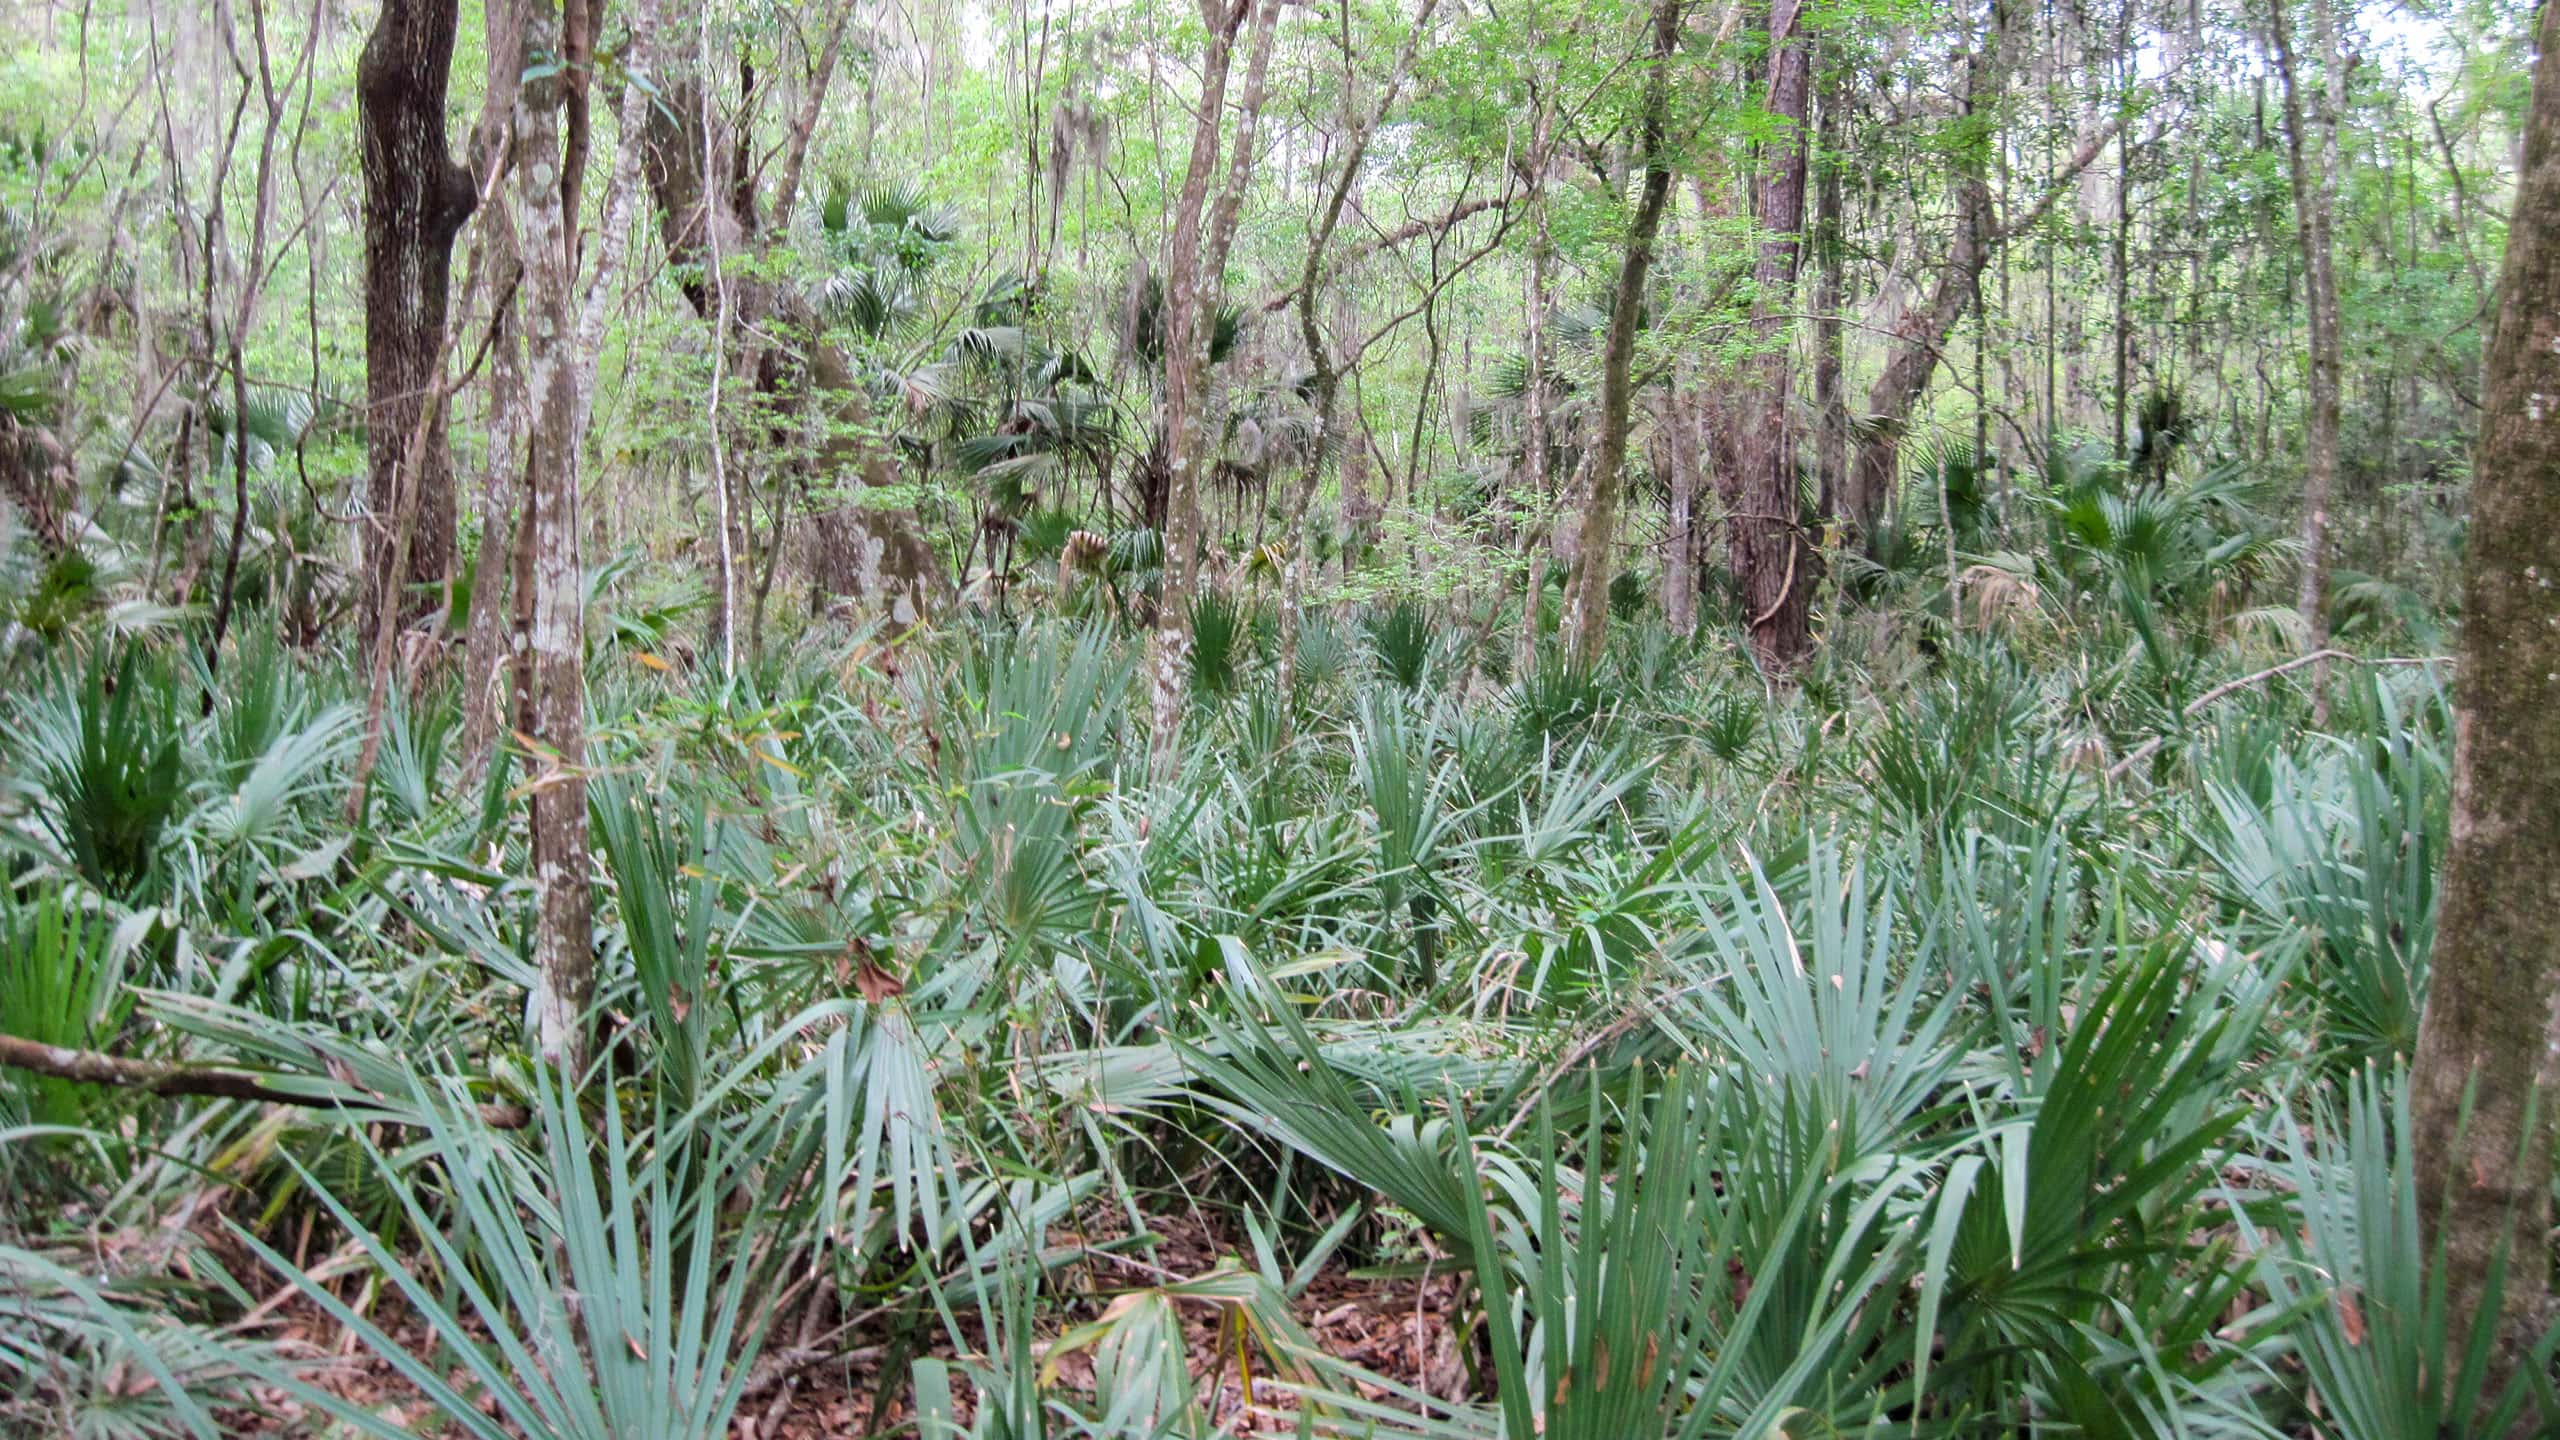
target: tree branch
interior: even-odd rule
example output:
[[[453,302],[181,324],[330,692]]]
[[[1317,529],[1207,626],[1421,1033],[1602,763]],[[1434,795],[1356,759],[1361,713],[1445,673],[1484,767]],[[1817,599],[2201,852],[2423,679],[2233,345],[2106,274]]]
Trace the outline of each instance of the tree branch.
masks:
[[[1365,244],[1347,248],[1331,270],[1338,272],[1382,250],[1390,249],[1423,236],[1443,231],[1486,211],[1507,209],[1514,197],[1508,191],[1461,202],[1439,216],[1409,222],[1395,230],[1383,232]],[[1264,299],[1255,307],[1262,313],[1275,313],[1292,303],[1306,285],[1303,279]]]
[[[148,1094],[246,1100],[314,1108],[344,1108],[350,1103],[344,1095],[311,1094],[276,1087],[272,1082],[290,1077],[273,1073],[218,1066],[150,1061],[44,1044],[0,1032],[0,1066],[67,1080],[143,1091]],[[528,1125],[531,1115],[521,1106],[488,1102],[477,1107],[481,1120],[494,1128],[515,1129]]]

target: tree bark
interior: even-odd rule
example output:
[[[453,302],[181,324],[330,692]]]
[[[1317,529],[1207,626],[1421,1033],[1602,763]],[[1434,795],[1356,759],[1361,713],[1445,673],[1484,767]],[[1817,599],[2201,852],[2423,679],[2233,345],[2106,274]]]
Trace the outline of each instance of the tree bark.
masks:
[[[492,318],[487,450],[480,479],[480,537],[465,628],[462,701],[461,770],[464,789],[475,789],[485,775],[497,738],[497,683],[510,635],[503,607],[513,587],[527,422],[520,332],[513,298]],[[519,268],[511,197],[500,191],[490,197],[494,213],[485,220],[491,267],[512,273]]]
[[[2330,507],[2339,464],[2342,359],[2340,306],[2334,264],[2333,232],[2339,161],[2336,135],[2347,62],[2338,52],[2329,0],[2308,0],[2325,81],[2313,91],[2310,113],[2306,116],[2294,39],[2284,0],[2271,0],[2270,34],[2281,84],[2290,176],[2305,280],[2308,340],[2302,531],[2303,557],[2296,602],[2311,653],[2327,648],[2328,529]],[[2327,723],[2327,666],[2315,666],[2313,680],[2315,723]]]
[[[1798,522],[1801,506],[1792,410],[1793,361],[1787,320],[1800,264],[1806,187],[1811,42],[1801,26],[1802,0],[1774,0],[1768,19],[1768,73],[1763,109],[1784,125],[1784,135],[1770,143],[1754,201],[1761,242],[1755,277],[1754,328],[1758,348],[1745,365],[1744,391],[1757,409],[1740,432],[1741,514],[1736,517],[1740,566],[1738,575],[1752,650],[1765,673],[1783,673],[1801,662],[1810,648],[1809,599],[1818,558]]]
[[[1151,678],[1151,762],[1159,779],[1169,777],[1179,757],[1179,734],[1188,677],[1191,602],[1196,584],[1201,527],[1197,473],[1208,463],[1207,390],[1216,315],[1224,294],[1223,271],[1251,168],[1278,12],[1278,0],[1201,0],[1208,38],[1192,146],[1169,249],[1164,294],[1165,355],[1164,420],[1169,470],[1163,568],[1148,664]],[[1225,121],[1225,96],[1235,45],[1249,15],[1253,21],[1245,87],[1227,157],[1229,171],[1213,205],[1209,200]]]
[[[1309,520],[1326,461],[1336,448],[1342,366],[1358,363],[1356,352],[1338,362],[1315,317],[1319,288],[1330,244],[1359,181],[1368,144],[1409,74],[1438,0],[1422,0],[1404,44],[1373,108],[1354,109],[1357,71],[1349,8],[1338,11],[1340,57],[1344,66],[1344,117],[1350,127],[1341,164],[1307,244],[1298,282],[1294,289],[1301,339],[1307,351],[1317,428],[1291,499],[1287,520],[1288,553],[1283,576],[1277,670],[1283,748],[1293,735],[1296,661],[1305,576],[1312,539]]]
[[[476,790],[486,774],[498,734],[500,666],[523,641],[524,628],[507,623],[513,612],[501,608],[515,592],[521,524],[523,460],[527,422],[517,290],[522,268],[511,195],[505,185],[490,183],[501,167],[512,163],[509,137],[521,72],[520,0],[489,0],[486,14],[484,103],[472,140],[472,155],[490,211],[482,220],[483,271],[501,281],[493,292],[502,297],[491,318],[486,454],[479,479],[480,536],[465,627],[460,750],[462,789]]]
[[[1566,624],[1574,663],[1585,668],[1596,666],[1605,646],[1618,517],[1631,417],[1633,352],[1655,240],[1672,185],[1668,137],[1671,59],[1678,46],[1683,0],[1657,0],[1651,11],[1651,52],[1640,139],[1644,178],[1625,240],[1603,356],[1600,403],[1584,499],[1577,562]]]
[[[2444,1246],[2452,1360],[2478,1324],[2498,1325],[2492,1385],[2518,1373],[2546,1312],[2554,1122],[2560,1069],[2560,947],[2550,921],[2560,910],[2560,723],[2560,491],[2560,7],[2546,5],[2495,325],[2486,354],[2466,560],[2450,846],[2444,867],[2427,999],[2410,1080],[2421,1210],[2430,1238]],[[2501,1311],[2482,1314],[2493,1263],[2508,1248]]]
[[[224,1066],[154,1061],[44,1044],[0,1033],[0,1066],[80,1083],[137,1090],[151,1095],[232,1099],[315,1108],[347,1108],[351,1097],[341,1094],[310,1093],[276,1084],[300,1077]],[[517,1129],[529,1124],[530,1116],[522,1106],[488,1102],[477,1107],[481,1120],[494,1128]]]
[[[365,546],[368,593],[362,631],[370,647],[386,607],[405,620],[432,608],[431,597],[402,598],[413,587],[441,585],[452,571],[457,513],[450,450],[441,424],[431,423],[413,471],[406,474],[409,449],[438,383],[445,351],[453,248],[476,203],[473,177],[449,154],[445,111],[458,14],[457,0],[385,0],[359,59],[357,74],[364,194],[368,505]],[[401,532],[407,532],[405,564],[399,553]]]
[[[1700,472],[1698,434],[1691,416],[1691,399],[1698,386],[1695,358],[1684,355],[1677,363],[1661,405],[1661,425],[1665,437],[1668,478],[1668,511],[1661,570],[1661,601],[1666,623],[1674,634],[1685,639],[1695,631],[1699,581],[1696,515]]]
[[[538,61],[591,42],[568,32],[559,0],[525,0],[523,31],[524,76],[515,107],[515,172],[524,280],[520,291],[527,412],[526,474],[530,612],[527,642],[538,772],[531,780],[530,836],[537,906],[535,951],[541,981],[535,1008],[538,1053],[576,1080],[583,1078],[594,981],[584,740],[583,599],[579,522],[583,360],[575,354],[572,241],[562,190],[563,120],[571,85],[556,67],[543,74]]]
[[[1812,383],[1816,429],[1817,512],[1827,524],[1834,520],[1847,489],[1849,421],[1844,398],[1844,325],[1841,317],[1846,303],[1842,160],[1845,84],[1836,74],[1825,73],[1818,102],[1815,250],[1816,277],[1812,308],[1815,326]],[[1839,67],[1836,54],[1826,53],[1822,68],[1831,73]]]
[[[1543,622],[1544,590],[1548,564],[1548,516],[1552,500],[1551,452],[1552,442],[1547,376],[1551,365],[1546,324],[1552,305],[1553,244],[1547,198],[1548,174],[1554,162],[1555,103],[1551,85],[1536,96],[1531,143],[1526,163],[1532,221],[1529,263],[1526,268],[1524,416],[1519,491],[1530,518],[1522,524],[1518,539],[1522,569],[1522,615],[1516,641],[1515,676],[1525,678],[1535,674]]]

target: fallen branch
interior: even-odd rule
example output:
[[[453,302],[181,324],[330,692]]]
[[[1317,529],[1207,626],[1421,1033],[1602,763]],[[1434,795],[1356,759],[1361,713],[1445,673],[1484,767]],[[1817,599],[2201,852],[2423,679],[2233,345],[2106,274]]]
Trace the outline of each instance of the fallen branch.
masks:
[[[347,1107],[348,1097],[280,1089],[269,1082],[285,1077],[271,1073],[216,1066],[149,1061],[44,1044],[0,1032],[0,1066],[67,1080],[136,1090],[155,1095],[234,1099],[317,1108]],[[494,1128],[517,1129],[529,1124],[530,1114],[520,1105],[490,1103],[477,1106],[481,1120]]]
[[[2332,648],[2323,648],[2211,688],[2181,710],[2180,719],[2191,720],[2222,698],[2301,668],[2331,660],[2371,666],[2422,666],[2448,663],[2451,657],[2363,657]],[[2106,779],[2112,782],[2161,749],[2171,737],[2165,733],[2148,740],[2106,770]]]

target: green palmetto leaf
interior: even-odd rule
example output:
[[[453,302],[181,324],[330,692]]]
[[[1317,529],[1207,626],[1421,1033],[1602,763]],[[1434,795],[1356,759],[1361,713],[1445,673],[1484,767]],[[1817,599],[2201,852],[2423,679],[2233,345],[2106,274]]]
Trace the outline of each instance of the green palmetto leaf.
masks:
[[[0,1245],[0,1390],[12,1399],[45,1400],[55,1417],[71,1420],[75,1434],[108,1437],[189,1436],[207,1440],[230,1433],[212,1412],[248,1401],[253,1383],[271,1376],[280,1362],[268,1349],[157,1316],[43,1254],[13,1245]],[[150,1383],[137,1389],[128,1371],[137,1369]],[[0,1146],[20,1137],[0,1133]]]
[[[2312,1394],[2318,1398],[2315,1432],[2339,1440],[2464,1433],[2505,1434],[2538,1388],[2540,1413],[2550,1415],[2548,1373],[2560,1328],[2542,1335],[2533,1358],[2501,1395],[2487,1393],[2488,1349],[2499,1342],[2494,1324],[2468,1326],[2472,1344],[2459,1355],[2452,1350],[2444,1245],[2430,1242],[2422,1226],[2419,1180],[2406,1159],[2413,1135],[2405,1074],[2367,1066],[2350,1077],[2338,1103],[2315,1097],[2308,1131],[2290,1115],[2279,1114],[2270,1134],[2278,1178],[2289,1201],[2280,1221],[2264,1229],[2250,1220],[2249,1206],[2235,1206],[2275,1321],[2289,1328]],[[2497,1314],[2507,1266],[2503,1247],[2491,1266],[2479,1313]]]
[[[575,1098],[545,1076],[538,1085],[539,1150],[522,1155],[442,1086],[413,1074],[407,1107],[424,1121],[425,1147],[444,1176],[450,1211],[441,1216],[409,1185],[396,1190],[442,1284],[431,1282],[306,1172],[302,1177],[429,1329],[433,1350],[419,1354],[338,1299],[331,1289],[245,1231],[241,1241],[407,1381],[456,1432],[496,1440],[512,1431],[558,1437],[725,1437],[762,1332],[741,1322],[753,1280],[755,1210],[734,1236],[720,1228],[725,1198],[750,1172],[740,1148],[654,1145],[625,1129],[618,1105],[605,1106],[602,1130],[591,1128]],[[288,1380],[298,1397],[363,1433],[400,1440],[410,1432],[304,1381]],[[400,1162],[367,1144],[377,1166],[396,1172]]]

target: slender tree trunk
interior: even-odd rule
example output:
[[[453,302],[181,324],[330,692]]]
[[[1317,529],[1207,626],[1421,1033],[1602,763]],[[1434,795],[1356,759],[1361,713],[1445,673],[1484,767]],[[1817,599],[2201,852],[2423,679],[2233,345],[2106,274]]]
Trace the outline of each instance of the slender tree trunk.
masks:
[[[2560,363],[2560,6],[2546,6],[2495,325],[2485,362],[2466,561],[2451,840],[2444,868],[2428,995],[2410,1080],[2421,1209],[2430,1237],[2444,1245],[2452,1362],[2477,1323],[2499,1325],[2492,1384],[2517,1374],[2545,1318],[2554,1134],[2560,1097],[2560,947],[2551,919],[2560,909],[2560,629]],[[2509,1250],[2500,1312],[2484,1314],[2487,1283],[2500,1248]],[[2511,1432],[2541,1435],[2556,1416]]]
[[[1671,387],[1662,399],[1660,425],[1665,437],[1668,478],[1668,513],[1662,563],[1662,604],[1667,625],[1675,635],[1686,638],[1695,631],[1698,592],[1696,518],[1700,471],[1698,437],[1690,416],[1691,400],[1697,388],[1696,361],[1685,355],[1675,364]]]
[[[2302,537],[2303,555],[2297,602],[2310,651],[2328,649],[2327,607],[2329,519],[2340,453],[2342,349],[2340,308],[2334,264],[2334,220],[2339,162],[2336,134],[2347,63],[2338,51],[2329,0],[2307,0],[2325,82],[2313,90],[2309,115],[2303,103],[2304,81],[2284,0],[2271,0],[2270,36],[2277,59],[2293,193],[2306,288],[2308,349]],[[2316,723],[2326,723],[2328,667],[2325,660],[2314,666],[2313,689]]]
[[[748,174],[741,140],[720,135],[717,110],[707,99],[709,56],[704,55],[639,115],[640,161],[668,255],[696,272],[683,288],[697,315],[716,326],[725,307],[732,333],[817,336],[824,327],[795,287],[731,272],[726,262],[762,252],[788,224],[828,84],[841,51],[847,10],[841,10],[812,70],[811,91],[786,132],[781,177],[768,208],[758,206],[756,177]],[[901,634],[919,623],[949,596],[942,565],[912,511],[839,502],[812,515],[817,596],[853,596]],[[870,408],[844,352],[821,339],[794,356],[751,342],[728,360],[732,374],[748,375],[778,413],[795,414],[819,400],[831,420],[818,452],[808,463],[812,490],[833,483],[883,489],[899,482],[896,462],[869,434]],[[740,545],[732,531],[724,547],[734,579]],[[743,508],[731,492],[725,503],[733,518]]]
[[[1819,495],[1817,513],[1829,524],[1846,494],[1849,424],[1844,395],[1844,326],[1841,319],[1846,302],[1842,160],[1845,84],[1834,74],[1823,75],[1818,102],[1816,185],[1813,399],[1816,415],[1816,466]],[[1824,70],[1836,70],[1837,56],[1825,55]]]
[[[487,453],[479,482],[480,537],[465,630],[463,671],[461,761],[465,789],[473,789],[484,776],[495,744],[500,707],[495,690],[508,635],[503,606],[512,588],[527,427],[521,338],[512,299],[492,320]],[[490,205],[501,208],[486,220],[492,267],[518,270],[511,197],[501,190],[492,195]]]
[[[2121,118],[2101,124],[2046,180],[2041,194],[2001,223],[1990,188],[1987,146],[1968,146],[1959,152],[1955,176],[1956,220],[1948,253],[1926,301],[1902,316],[1882,372],[1869,390],[1863,436],[1857,441],[1850,467],[1848,517],[1861,537],[1869,540],[1898,479],[1903,434],[1937,367],[1948,337],[1973,303],[1982,270],[2002,244],[2039,226],[2061,196],[2071,191],[2119,128]],[[1980,47],[1967,63],[1966,110],[1976,114],[1993,103],[2004,88],[2011,50],[2009,0],[1992,0],[1988,26]]]
[[[528,426],[518,292],[522,271],[511,189],[491,179],[512,161],[510,135],[521,70],[521,0],[489,0],[485,20],[485,85],[482,111],[472,139],[473,160],[490,213],[483,217],[482,266],[496,282],[491,293],[499,298],[491,318],[486,454],[479,480],[480,536],[465,629],[460,754],[463,789],[475,790],[484,778],[496,743],[499,715],[515,709],[501,706],[498,690],[501,661],[510,658],[525,629],[507,622],[514,612],[502,608],[516,591],[521,525],[523,461]]]
[[[1567,627],[1574,663],[1585,668],[1596,666],[1604,650],[1616,546],[1617,519],[1631,418],[1633,352],[1654,245],[1673,179],[1667,152],[1672,58],[1678,47],[1683,0],[1656,0],[1651,13],[1652,48],[1643,106],[1641,149],[1644,176],[1637,206],[1630,219],[1615,290],[1602,368],[1600,401],[1590,462]]]
[[[1530,518],[1521,525],[1522,613],[1514,671],[1524,678],[1536,670],[1548,557],[1547,523],[1553,488],[1550,471],[1552,444],[1547,377],[1551,365],[1547,341],[1547,320],[1552,304],[1553,249],[1547,204],[1547,177],[1553,162],[1554,100],[1544,88],[1537,97],[1528,164],[1532,225],[1526,295],[1525,378],[1521,501]]]
[[[535,1005],[538,1052],[574,1078],[583,1077],[595,976],[589,893],[589,829],[586,797],[579,451],[583,362],[575,353],[571,235],[562,193],[563,117],[570,88],[564,72],[541,73],[540,60],[588,42],[567,32],[559,0],[525,0],[523,35],[524,78],[515,111],[515,169],[519,203],[528,441],[525,454],[530,570],[528,651],[538,772],[532,780],[530,833],[537,905],[535,952],[541,982]]]
[[[1754,326],[1758,349],[1746,365],[1744,390],[1756,408],[1741,434],[1740,584],[1751,645],[1764,673],[1783,673],[1801,662],[1810,648],[1809,601],[1817,558],[1799,523],[1801,504],[1791,400],[1793,367],[1787,319],[1800,263],[1806,182],[1811,42],[1801,26],[1802,0],[1774,0],[1769,18],[1768,79],[1763,109],[1786,125],[1785,133],[1766,145],[1768,158],[1756,188],[1756,218],[1762,241],[1757,265]]]
[[[370,649],[386,608],[404,620],[427,609],[432,599],[402,599],[404,590],[441,584],[452,571],[457,512],[450,452],[442,426],[423,414],[438,389],[446,345],[453,248],[476,203],[474,177],[449,154],[445,110],[458,13],[457,0],[385,0],[359,60],[357,76],[364,183],[368,489],[366,541],[368,592],[362,633]],[[403,473],[423,417],[430,424],[412,473]]]
[[[1188,678],[1191,609],[1201,535],[1198,479],[1209,458],[1207,415],[1210,360],[1217,313],[1224,296],[1223,271],[1251,170],[1278,13],[1278,0],[1202,0],[1209,37],[1203,64],[1203,89],[1168,259],[1165,287],[1165,425],[1169,469],[1163,571],[1148,664],[1151,678],[1151,763],[1159,779],[1169,777],[1179,759],[1179,735]],[[1227,156],[1228,174],[1212,205],[1210,197],[1225,119],[1225,97],[1235,44],[1249,16],[1252,21],[1245,87]]]
[[[1316,433],[1289,502],[1285,534],[1290,548],[1283,572],[1277,671],[1283,746],[1293,734],[1295,674],[1305,575],[1312,538],[1311,517],[1324,466],[1339,444],[1338,415],[1342,372],[1315,316],[1328,248],[1358,183],[1368,144],[1407,79],[1438,0],[1422,0],[1406,40],[1373,108],[1356,110],[1357,60],[1348,7],[1338,10],[1338,47],[1343,66],[1343,115],[1349,128],[1341,163],[1307,246],[1295,295],[1300,334],[1312,371],[1308,384],[1317,417]],[[1342,363],[1357,364],[1356,352]]]
[[[221,580],[203,653],[208,682],[219,674],[225,638],[237,601],[236,586],[248,515],[249,431],[244,343],[255,315],[271,241],[276,150],[285,112],[284,92],[278,92],[269,60],[263,5],[253,0],[247,6],[251,42],[258,61],[254,81],[227,16],[222,21],[232,67],[243,88],[223,148],[222,172],[226,175],[241,120],[254,97],[263,113],[258,156],[253,174],[249,248],[239,272],[239,287],[226,337],[226,369],[231,386],[234,423],[231,428],[234,505]],[[204,252],[207,325],[211,324],[211,286],[219,253],[213,237],[222,229],[219,218],[208,217]],[[318,23],[316,14],[288,86],[311,84]],[[201,699],[208,714],[215,699],[209,687]]]

